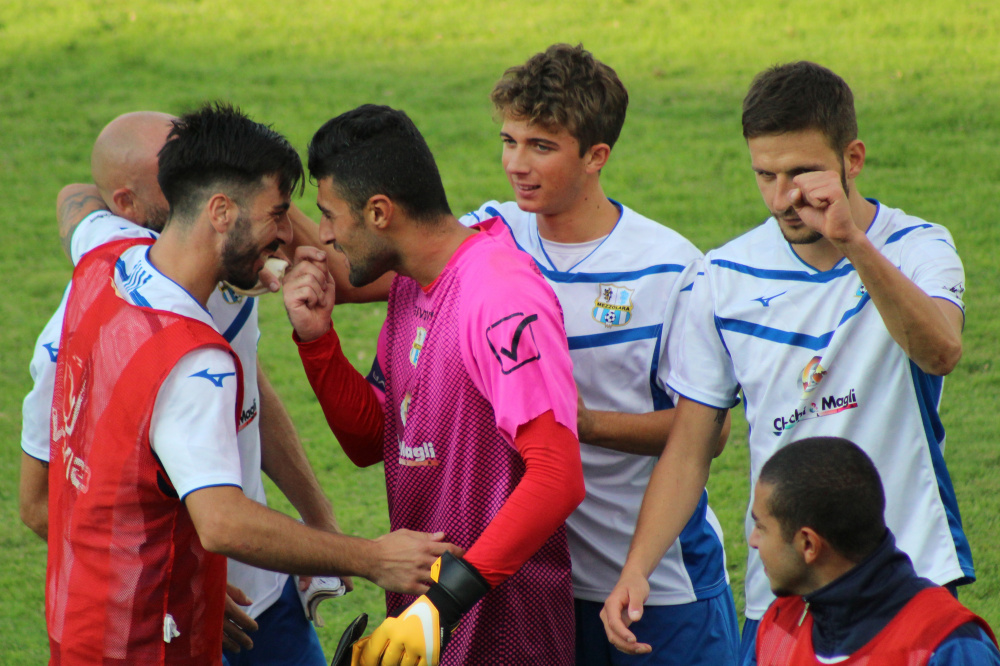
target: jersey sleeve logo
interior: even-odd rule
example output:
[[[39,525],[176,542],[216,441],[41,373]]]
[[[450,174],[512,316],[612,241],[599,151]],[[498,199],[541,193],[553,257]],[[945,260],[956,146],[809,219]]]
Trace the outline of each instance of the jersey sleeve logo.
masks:
[[[598,287],[598,296],[591,314],[594,320],[602,324],[609,329],[618,326],[625,326],[631,320],[633,307],[632,299],[635,289],[631,289],[618,285],[601,283]]]
[[[58,358],[58,353],[59,349],[54,342],[50,342],[42,345],[44,349],[48,352],[50,359],[51,363],[56,363]]]
[[[538,318],[537,314],[526,315],[520,312],[506,316],[491,325],[486,329],[486,336],[491,352],[501,367],[502,374],[508,374],[521,367],[540,358],[540,352],[537,346],[532,325]]]
[[[386,386],[386,380],[377,356],[373,361],[369,374],[366,376],[366,380],[372,385],[385,394]]]
[[[221,388],[223,387],[223,380],[227,377],[235,375],[235,372],[211,374],[208,368],[207,368],[188,376],[191,377],[198,377],[206,379],[213,383],[214,386]]]

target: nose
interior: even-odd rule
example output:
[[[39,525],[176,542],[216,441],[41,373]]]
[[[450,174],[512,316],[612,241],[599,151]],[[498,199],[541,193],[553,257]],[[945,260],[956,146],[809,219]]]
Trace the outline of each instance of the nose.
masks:
[[[515,146],[505,145],[503,152],[503,165],[507,174],[523,174],[528,172],[529,166],[524,154],[520,146]]]
[[[277,237],[282,243],[287,244],[291,242],[293,237],[293,233],[291,221],[289,216],[286,212],[280,219],[277,225]]]
[[[751,532],[750,536],[748,539],[748,545],[755,550],[758,549],[758,532],[756,527],[754,527]]]
[[[771,210],[778,211],[784,211],[791,207],[791,200],[788,193],[795,187],[792,178],[784,174],[778,174],[776,178]]]
[[[332,221],[324,215],[320,220],[319,229],[319,239],[322,244],[332,244],[335,240],[336,237],[334,231]]]

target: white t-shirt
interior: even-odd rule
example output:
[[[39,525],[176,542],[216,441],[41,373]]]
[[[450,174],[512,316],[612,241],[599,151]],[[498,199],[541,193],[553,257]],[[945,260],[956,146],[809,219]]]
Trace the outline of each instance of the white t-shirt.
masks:
[[[877,466],[887,493],[886,519],[900,546],[912,559],[918,574],[942,584],[974,576],[970,549],[960,523],[958,508],[943,457],[944,431],[937,414],[944,378],[927,375],[913,364],[890,335],[852,265],[845,260],[823,273],[804,263],[784,239],[774,218],[705,256],[703,274],[695,282],[686,326],[682,335],[683,361],[675,365],[668,379],[669,386],[685,397],[715,407],[731,407],[741,386],[750,430],[751,493],[763,464],[776,451],[790,442],[810,436],[838,436],[851,440],[865,450]],[[963,307],[964,271],[948,230],[880,204],[866,236],[904,274],[928,294]],[[759,620],[773,598],[757,552],[750,549],[746,584],[746,617]],[[748,508],[745,525],[747,538],[753,526]]]
[[[240,359],[243,368],[244,380],[240,427],[237,439],[239,449],[240,483],[246,496],[267,505],[260,470],[259,396],[257,384],[257,345],[259,337],[256,299],[239,296],[221,284],[209,299],[208,310],[212,324],[231,345]],[[43,461],[49,460],[49,425],[56,361],[68,287],[62,302],[39,336],[30,366],[34,385],[23,404],[22,449],[29,455]],[[83,220],[75,231],[71,240],[71,255],[75,265],[86,252],[104,243],[131,238],[155,238],[156,234],[105,211],[97,211]],[[255,568],[233,560],[228,561],[228,581],[243,590],[254,602],[247,612],[255,618],[280,597],[287,575]],[[223,413],[230,415],[233,411],[231,404]]]
[[[665,379],[679,351],[677,331],[683,318],[693,269],[702,254],[679,234],[616,203],[622,214],[613,232],[580,257],[565,271],[557,270],[561,260],[553,260],[547,249],[567,250],[540,239],[534,214],[522,212],[514,202],[500,203],[491,201],[460,219],[466,226],[498,215],[505,220],[520,248],[531,255],[561,302],[578,391],[588,408],[640,414],[673,407],[675,396],[666,388]],[[618,579],[634,530],[645,488],[657,458],[630,454],[580,443],[587,497],[567,521],[575,598],[603,603]],[[649,605],[675,605],[713,597],[729,588],[720,526],[709,506],[705,491],[691,520],[650,577]]]

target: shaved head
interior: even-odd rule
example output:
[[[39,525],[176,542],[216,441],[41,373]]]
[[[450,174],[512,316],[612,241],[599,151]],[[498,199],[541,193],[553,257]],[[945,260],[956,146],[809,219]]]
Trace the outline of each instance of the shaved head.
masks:
[[[91,157],[92,178],[102,197],[113,213],[146,227],[159,231],[165,223],[169,213],[166,201],[157,182],[158,154],[165,142],[175,117],[165,113],[142,111],[122,115],[114,119],[102,130],[95,143]]]

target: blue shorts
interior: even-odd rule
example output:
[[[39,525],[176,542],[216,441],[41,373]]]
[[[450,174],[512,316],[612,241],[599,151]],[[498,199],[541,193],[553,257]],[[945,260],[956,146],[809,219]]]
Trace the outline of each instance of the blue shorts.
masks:
[[[642,619],[629,626],[639,642],[650,644],[653,649],[648,655],[628,655],[617,650],[609,642],[599,614],[603,607],[603,603],[575,600],[576,630],[576,666],[737,666],[738,626],[735,608],[731,592],[728,585],[724,591],[713,598],[686,604],[667,606],[645,606]]]
[[[256,618],[259,630],[249,634],[254,644],[254,648],[235,653],[223,649],[223,665],[228,666],[326,666],[327,662],[312,624],[307,620],[296,589],[296,578],[289,576],[280,598]]]
[[[755,650],[757,633],[760,621],[747,618],[745,618],[741,639],[739,651],[739,662],[740,666],[756,666],[757,663]]]

